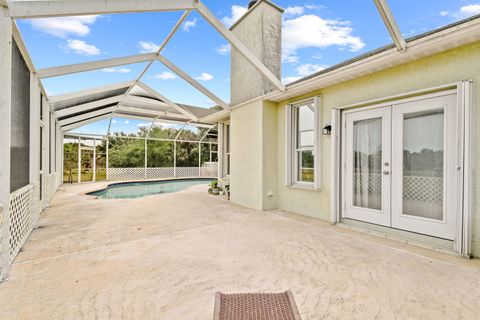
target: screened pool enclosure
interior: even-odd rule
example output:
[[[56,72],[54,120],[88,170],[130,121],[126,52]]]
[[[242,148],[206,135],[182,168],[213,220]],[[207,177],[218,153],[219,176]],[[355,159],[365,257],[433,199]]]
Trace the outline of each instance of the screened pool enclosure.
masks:
[[[63,168],[63,182],[68,183],[104,181],[144,180],[174,178],[195,177],[216,177],[218,172],[218,157],[217,130],[215,126],[208,126],[198,127],[185,124],[148,123],[141,121],[135,124],[140,128],[134,133],[126,133],[122,131],[117,131],[103,135],[93,135],[74,133],[65,134],[64,141]],[[112,118],[109,123],[112,128],[111,122],[128,122],[133,121],[120,118]]]
[[[11,264],[38,221],[41,211],[47,207],[58,188],[65,182],[83,182],[107,180],[150,180],[171,178],[202,177],[214,178],[218,176],[217,163],[223,149],[216,141],[222,141],[223,127],[217,129],[216,114],[228,114],[230,105],[163,55],[164,50],[192,12],[207,23],[256,69],[278,89],[285,90],[281,82],[252,51],[216,18],[204,4],[197,0],[150,0],[100,1],[94,0],[72,1],[0,1],[0,154],[0,221],[1,229],[0,253],[1,280],[6,279]],[[101,15],[135,12],[177,12],[178,16],[158,46],[148,52],[133,55],[44,68],[39,68],[33,63],[16,21],[43,18]],[[108,69],[133,64],[141,65],[141,70],[128,81],[121,81],[105,85],[81,83],[68,93],[54,94],[47,92],[43,84],[50,79]],[[205,108],[179,103],[168,98],[170,92],[159,92],[148,85],[148,71],[158,65],[169,70],[189,87],[203,96],[213,108]],[[104,124],[104,133],[89,132],[89,125]],[[115,127],[120,121],[136,124],[132,130]]]

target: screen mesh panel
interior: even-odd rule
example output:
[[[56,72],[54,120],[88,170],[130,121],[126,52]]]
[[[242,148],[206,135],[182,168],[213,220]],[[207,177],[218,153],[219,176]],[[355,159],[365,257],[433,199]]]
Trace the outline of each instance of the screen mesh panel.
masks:
[[[12,47],[12,97],[11,120],[11,167],[10,192],[13,192],[29,184],[29,146],[30,134],[29,130],[30,124],[30,72],[22,56],[18,47],[14,41]]]

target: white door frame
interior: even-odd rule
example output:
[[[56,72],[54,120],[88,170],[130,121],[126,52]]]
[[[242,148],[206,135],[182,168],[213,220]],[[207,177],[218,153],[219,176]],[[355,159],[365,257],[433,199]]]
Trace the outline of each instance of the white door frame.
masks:
[[[393,107],[392,129],[395,133],[392,138],[394,148],[392,150],[392,167],[396,168],[392,171],[392,227],[403,230],[407,230],[420,233],[458,241],[456,229],[460,220],[457,209],[457,202],[461,201],[456,192],[462,184],[461,177],[457,173],[461,167],[458,161],[457,137],[461,132],[457,119],[459,115],[457,111],[458,105],[456,99],[457,92],[452,91],[450,95],[436,98],[423,99],[418,101],[406,103],[395,103]],[[439,110],[441,108],[443,112],[443,118],[444,136],[442,137],[444,154],[442,204],[443,219],[439,220],[404,214],[403,206],[404,198],[403,185],[404,181],[403,170],[403,157],[404,115],[427,111]]]
[[[353,190],[353,177],[348,177],[344,174],[342,181],[345,187],[342,191],[342,198],[344,199],[345,207],[342,211],[342,217],[365,221],[366,222],[386,226],[390,226],[391,222],[391,205],[390,207],[391,183],[390,167],[392,162],[390,151],[392,142],[390,125],[392,115],[390,106],[373,109],[357,109],[350,111],[346,111],[343,119],[344,125],[342,126],[346,131],[353,130],[353,126],[354,122],[358,121],[381,118],[382,122],[382,157],[380,174],[381,176],[381,209],[379,210],[358,207],[353,204],[353,194],[347,194],[345,190]],[[342,135],[342,155],[353,155],[353,134]],[[345,161],[344,172],[353,172],[353,161]],[[385,170],[389,174],[382,174]]]
[[[330,194],[331,208],[330,219],[333,224],[341,222],[341,213],[343,208],[342,191],[343,186],[341,173],[342,165],[342,156],[341,152],[342,144],[342,112],[349,109],[365,106],[379,107],[384,106],[391,105],[393,100],[397,100],[396,103],[424,99],[429,96],[439,96],[447,94],[449,90],[455,90],[457,94],[459,118],[460,135],[459,148],[461,148],[459,163],[461,168],[458,173],[461,177],[462,182],[458,192],[458,209],[461,214],[458,225],[457,232],[457,241],[454,246],[454,251],[466,257],[471,255],[472,198],[473,150],[472,136],[473,132],[472,115],[473,104],[472,93],[472,81],[468,80],[439,86],[395,95],[383,98],[361,102],[333,109],[331,117],[332,125],[331,160],[331,190]]]

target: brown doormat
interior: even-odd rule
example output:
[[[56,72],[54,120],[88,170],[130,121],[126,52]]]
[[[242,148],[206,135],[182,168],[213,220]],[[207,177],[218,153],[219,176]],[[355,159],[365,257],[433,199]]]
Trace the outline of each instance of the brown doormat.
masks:
[[[224,294],[217,291],[215,299],[215,306],[213,320],[301,320],[300,316],[291,291],[281,293],[251,294]]]

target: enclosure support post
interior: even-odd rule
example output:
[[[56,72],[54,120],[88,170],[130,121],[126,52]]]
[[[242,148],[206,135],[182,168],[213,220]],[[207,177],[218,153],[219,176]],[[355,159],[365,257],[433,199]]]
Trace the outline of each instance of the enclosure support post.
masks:
[[[109,138],[107,134],[106,141],[106,179],[108,182],[109,178]]]
[[[96,182],[96,139],[93,139],[93,149],[94,147],[93,154],[93,173],[92,178],[93,182]]]
[[[176,169],[177,160],[176,162],[176,153],[177,155],[176,148],[176,141],[174,141],[174,165],[173,163],[174,167],[174,178],[178,177],[177,176]]]
[[[80,183],[81,183],[81,139],[79,136],[78,141],[78,153],[77,170],[77,182]]]
[[[144,145],[144,178],[147,179],[147,138],[145,138]]]
[[[201,160],[202,162],[201,157],[201,141],[199,144],[199,158],[198,173],[199,177],[201,177]]]
[[[0,258],[1,268],[0,281],[6,279],[8,275],[10,264],[9,242],[10,238],[10,215],[9,211],[10,195],[10,156],[11,112],[11,85],[12,63],[12,20],[8,14],[8,9],[0,6],[0,44],[0,135],[2,138],[0,140],[0,163],[0,213],[2,217],[2,239],[0,245]]]

